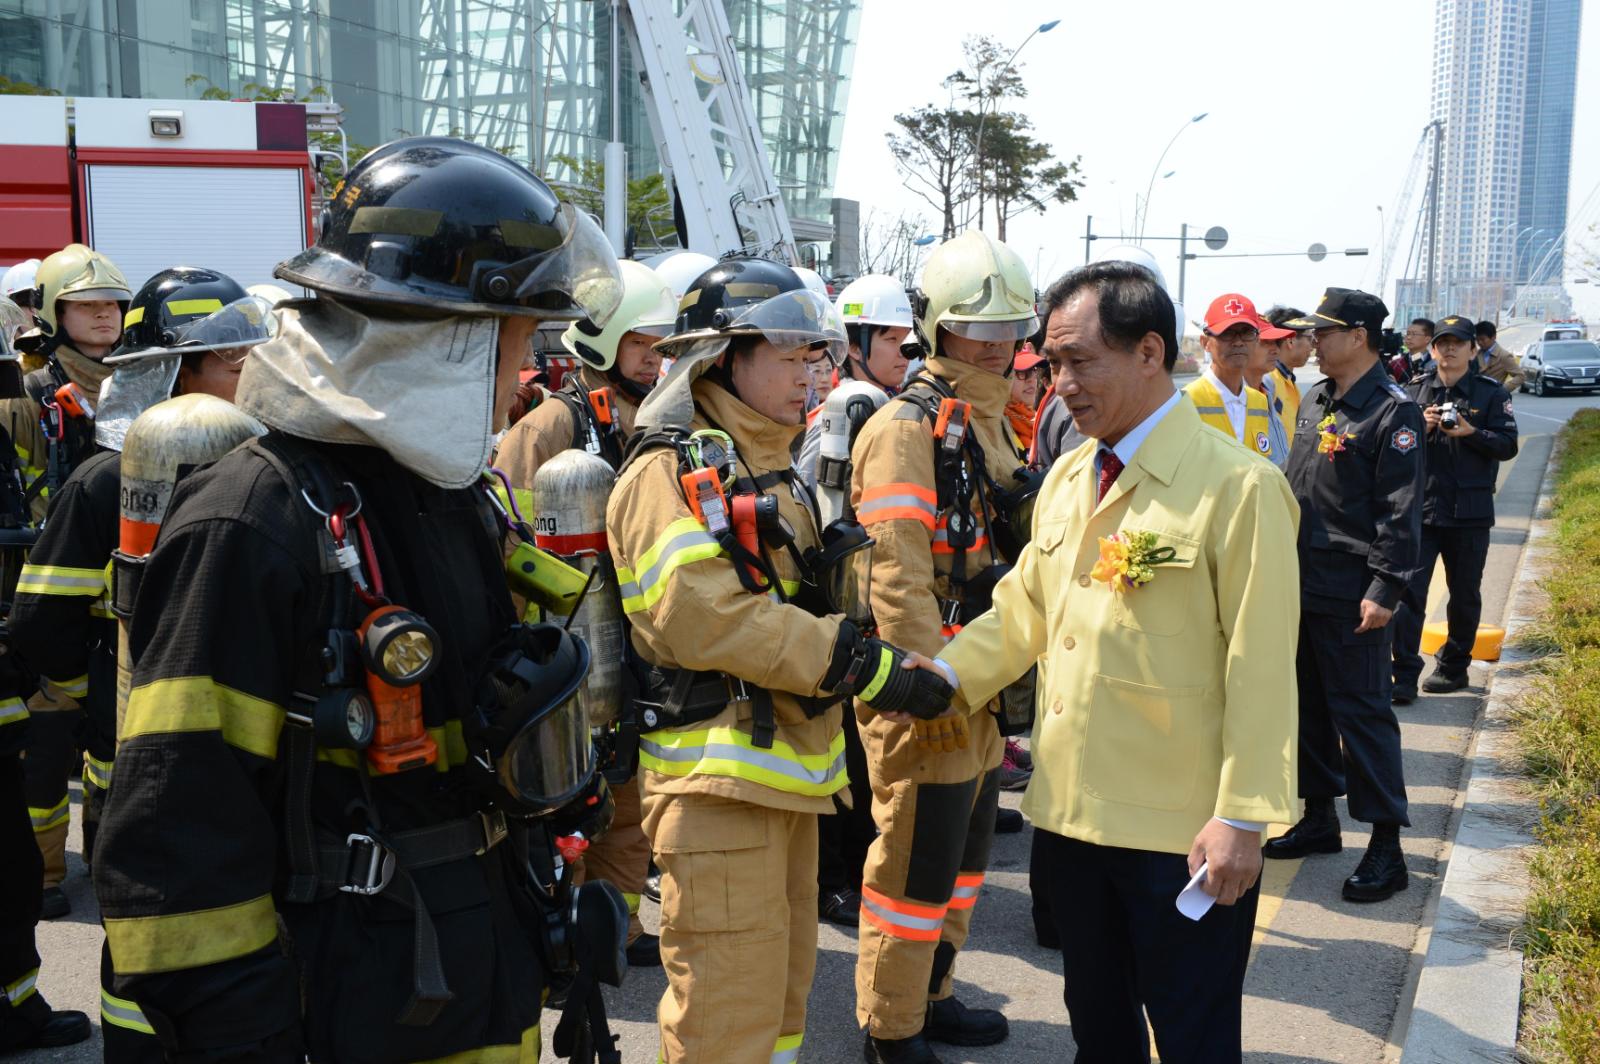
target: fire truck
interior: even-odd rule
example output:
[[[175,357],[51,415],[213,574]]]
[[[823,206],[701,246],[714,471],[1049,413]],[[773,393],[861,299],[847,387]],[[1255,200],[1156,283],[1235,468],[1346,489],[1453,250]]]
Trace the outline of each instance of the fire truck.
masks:
[[[313,146],[311,133],[338,130],[338,105],[266,102],[0,96],[0,268],[28,258],[41,258],[72,242],[84,243],[112,258],[135,289],[154,273],[178,264],[202,265],[225,272],[244,285],[272,281],[273,266],[301,251],[314,238],[315,208],[321,197],[316,173],[323,156],[342,154]]]

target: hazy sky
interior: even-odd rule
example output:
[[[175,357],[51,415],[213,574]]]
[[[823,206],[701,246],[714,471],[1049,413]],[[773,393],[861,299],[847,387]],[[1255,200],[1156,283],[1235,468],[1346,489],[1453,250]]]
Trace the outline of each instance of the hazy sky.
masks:
[[[904,187],[883,140],[896,113],[945,98],[939,82],[960,65],[963,36],[986,32],[1012,48],[1042,22],[1060,18],[1060,26],[1031,40],[1017,61],[1030,95],[1013,106],[1031,116],[1038,134],[1066,157],[1081,154],[1086,183],[1077,202],[1012,219],[1007,241],[1040,273],[1039,287],[1084,259],[1085,218],[1092,214],[1097,235],[1133,231],[1135,196],[1143,197],[1158,156],[1175,131],[1196,113],[1209,116],[1186,130],[1168,154],[1152,197],[1147,235],[1177,236],[1179,224],[1224,226],[1232,236],[1227,252],[1301,251],[1316,240],[1332,248],[1369,247],[1369,257],[1221,259],[1188,263],[1188,316],[1198,319],[1211,297],[1231,289],[1245,292],[1263,309],[1278,301],[1310,307],[1326,285],[1372,288],[1379,274],[1381,204],[1385,225],[1404,224],[1386,301],[1405,259],[1422,193],[1421,178],[1406,218],[1391,218],[1421,130],[1429,119],[1434,3],[1430,0],[1343,0],[1336,4],[1289,0],[986,0],[865,0],[835,193],[885,213],[920,209],[933,227],[936,213]],[[1569,202],[1573,213],[1600,180],[1600,15],[1589,4],[1583,26]],[[1570,287],[1587,317],[1600,317],[1600,284]],[[1150,242],[1174,289],[1177,283],[1177,244]],[[1600,194],[1586,217],[1600,222]]]

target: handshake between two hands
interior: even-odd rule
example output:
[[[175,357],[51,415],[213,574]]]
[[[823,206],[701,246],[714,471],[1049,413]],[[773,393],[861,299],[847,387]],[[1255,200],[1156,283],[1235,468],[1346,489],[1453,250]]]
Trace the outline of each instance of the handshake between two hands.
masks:
[[[933,660],[914,652],[906,652],[900,666],[901,670],[926,672],[928,676],[917,676],[917,682],[926,687],[941,685],[943,693],[938,714],[930,718],[920,717],[908,712],[880,710],[880,715],[894,722],[911,725],[917,744],[934,752],[950,752],[968,747],[970,739],[967,716],[950,702],[955,692],[948,682],[946,674]]]
[[[828,674],[822,686],[838,693],[852,695],[889,721],[912,726],[917,744],[933,751],[951,752],[968,747],[969,735],[966,715],[951,704],[955,692],[944,671],[931,659],[864,635],[847,622],[842,623]]]

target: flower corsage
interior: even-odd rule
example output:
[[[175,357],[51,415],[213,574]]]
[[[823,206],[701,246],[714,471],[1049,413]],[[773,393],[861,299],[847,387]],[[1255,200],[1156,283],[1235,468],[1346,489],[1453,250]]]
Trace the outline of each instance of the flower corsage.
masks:
[[[1100,555],[1091,572],[1092,578],[1107,583],[1113,591],[1123,592],[1141,587],[1154,579],[1156,566],[1177,561],[1176,552],[1172,547],[1158,546],[1156,533],[1144,531],[1129,531],[1098,538]]]
[[[1330,413],[1318,423],[1319,435],[1317,450],[1319,454],[1326,454],[1331,462],[1335,455],[1346,450],[1346,441],[1355,438],[1353,433],[1337,431],[1335,427],[1335,416]]]

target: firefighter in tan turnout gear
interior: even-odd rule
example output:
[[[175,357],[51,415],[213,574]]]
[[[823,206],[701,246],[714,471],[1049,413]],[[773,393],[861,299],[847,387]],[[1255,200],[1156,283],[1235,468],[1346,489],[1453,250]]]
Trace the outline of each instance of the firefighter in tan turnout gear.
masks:
[[[45,366],[26,374],[22,396],[0,401],[0,421],[11,437],[34,523],[42,523],[53,494],[61,491],[76,467],[95,455],[94,414],[101,386],[113,369],[103,362],[122,336],[123,315],[133,294],[119,269],[106,256],[74,243],[46,257],[36,271],[36,314],[44,340]],[[51,919],[67,915],[71,906],[61,885],[66,875],[66,848],[69,823],[68,779],[82,774],[88,786],[104,785],[104,762],[97,759],[85,766],[80,754],[86,717],[81,707],[89,692],[89,674],[70,670],[63,674],[46,674],[28,702],[33,718],[23,765],[30,819],[44,860],[42,918]],[[104,616],[105,576],[54,565],[35,565],[23,574],[17,590],[24,594],[75,593],[98,603]],[[92,829],[85,840],[85,859],[91,858]]]
[[[867,423],[853,450],[852,499],[860,520],[876,542],[871,597],[879,638],[932,658],[962,623],[986,610],[990,591],[1007,565],[1003,547],[1022,456],[1003,412],[1010,395],[1009,372],[1017,346],[1037,328],[1031,278],[1014,251],[975,230],[945,243],[930,255],[916,302],[917,326],[929,354],[924,370]],[[867,1029],[866,1059],[887,1062],[938,1062],[929,1041],[961,1045],[991,1045],[1007,1037],[1008,1023],[998,1011],[967,1008],[952,996],[952,971],[984,879],[998,804],[998,772],[1004,743],[991,706],[941,721],[957,729],[957,742],[937,746],[919,739],[919,726],[858,708],[880,834],[869,853],[864,876],[856,985],[858,1021]]]
[[[677,304],[665,282],[649,266],[626,260],[619,263],[624,285],[622,304],[602,329],[587,320],[572,323],[562,336],[563,345],[583,362],[580,372],[568,376],[559,390],[513,426],[499,446],[495,462],[508,476],[511,490],[523,514],[536,514],[535,477],[551,458],[568,449],[579,449],[604,459],[614,469],[621,465],[624,442],[632,435],[638,406],[656,382],[661,358],[652,345],[672,332]],[[636,779],[614,785],[615,816],[610,830],[585,851],[582,868],[587,877],[609,880],[621,890],[629,911],[628,963],[634,966],[660,966],[658,939],[644,931],[637,915],[651,854],[641,823],[641,794]]]
[[[644,663],[638,700],[645,825],[662,871],[661,953],[669,984],[659,1006],[660,1059],[666,1063],[798,1060],[816,955],[817,821],[846,783],[840,703],[853,695],[871,709],[935,717],[948,706],[949,688],[930,672],[905,668],[900,650],[863,634],[865,594],[856,581],[870,572],[870,541],[853,521],[819,529],[814,502],[792,469],[790,446],[803,427],[809,361],[844,355],[844,333],[836,313],[786,266],[755,259],[729,259],[698,277],[681,301],[676,334],[660,345],[676,364],[639,411],[639,433],[610,500],[606,526],[636,650]]]

